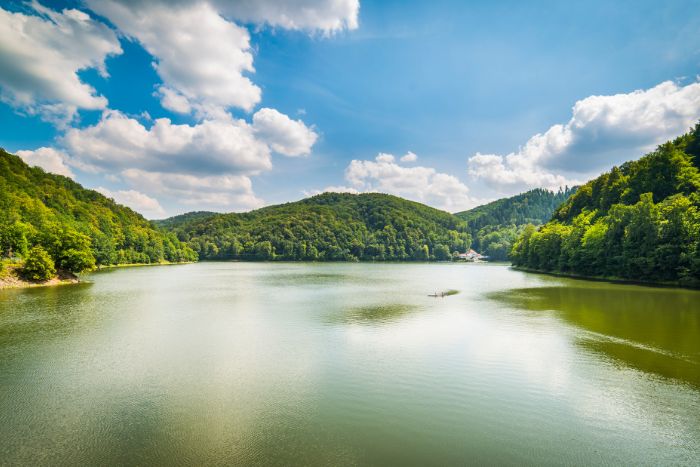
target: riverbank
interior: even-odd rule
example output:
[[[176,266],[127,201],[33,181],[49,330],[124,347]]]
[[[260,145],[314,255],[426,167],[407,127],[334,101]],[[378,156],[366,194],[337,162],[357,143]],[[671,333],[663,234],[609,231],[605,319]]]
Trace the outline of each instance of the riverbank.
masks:
[[[539,270],[511,265],[511,268],[518,271],[573,279],[600,282],[606,282],[618,284],[635,285],[666,288],[681,288],[693,290],[700,290],[700,284],[692,284],[670,281],[648,281],[628,279],[616,277],[600,276],[589,276],[572,273]]]

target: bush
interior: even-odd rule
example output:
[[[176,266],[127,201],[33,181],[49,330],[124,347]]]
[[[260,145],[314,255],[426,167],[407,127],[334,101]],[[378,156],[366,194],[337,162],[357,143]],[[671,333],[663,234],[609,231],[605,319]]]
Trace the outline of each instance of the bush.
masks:
[[[48,253],[41,246],[34,246],[29,252],[22,268],[22,275],[28,279],[38,281],[45,281],[50,279],[55,275],[56,271],[54,263]]]

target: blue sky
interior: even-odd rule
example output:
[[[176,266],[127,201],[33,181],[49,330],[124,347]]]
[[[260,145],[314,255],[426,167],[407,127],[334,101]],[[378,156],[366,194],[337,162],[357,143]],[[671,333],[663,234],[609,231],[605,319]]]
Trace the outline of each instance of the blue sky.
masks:
[[[388,192],[453,211],[539,186],[551,188],[583,181],[625,160],[637,158],[660,142],[681,133],[700,118],[700,3],[696,1],[572,2],[497,2],[433,1],[427,2],[291,0],[287,1],[149,3],[91,0],[84,2],[41,3],[3,2],[0,20],[0,146],[47,170],[66,174],[154,218],[197,209],[236,211],[293,200],[325,190]],[[170,90],[177,99],[168,104],[164,97]]]

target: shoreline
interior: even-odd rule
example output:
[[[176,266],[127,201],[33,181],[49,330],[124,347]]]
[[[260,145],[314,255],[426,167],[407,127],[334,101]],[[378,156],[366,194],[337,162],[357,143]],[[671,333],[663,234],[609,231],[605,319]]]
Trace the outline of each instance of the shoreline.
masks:
[[[516,266],[511,264],[510,268],[517,271],[530,273],[547,275],[557,277],[588,281],[613,283],[611,284],[634,285],[659,288],[676,288],[690,290],[700,290],[700,285],[689,285],[676,282],[647,281],[603,276],[589,276],[570,273],[550,271],[546,271],[535,269]]]
[[[104,270],[121,268],[134,267],[157,266],[179,265],[188,264],[193,264],[200,261],[173,262],[164,261],[166,262],[152,263],[128,263],[112,265],[102,265],[90,271],[85,271],[91,273],[98,272]]]
[[[22,278],[15,272],[15,268],[12,268],[0,276],[0,290],[19,289],[70,285],[89,282],[81,280],[79,276],[74,274],[62,271],[58,273],[54,278],[41,282],[27,280]],[[191,264],[195,262],[165,262],[161,263],[134,263],[102,266],[91,271],[85,271],[85,273],[94,273],[106,270],[119,268],[149,266],[177,265],[184,264]]]
[[[55,277],[43,282],[31,281],[23,279],[14,273],[14,271],[9,271],[4,277],[0,277],[0,290],[45,287],[68,285],[82,283],[79,277],[73,274],[65,272],[61,272]]]

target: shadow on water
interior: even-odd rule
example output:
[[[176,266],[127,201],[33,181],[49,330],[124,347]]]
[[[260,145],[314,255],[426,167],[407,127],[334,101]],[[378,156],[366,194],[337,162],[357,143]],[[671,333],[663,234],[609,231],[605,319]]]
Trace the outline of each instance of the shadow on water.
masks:
[[[584,331],[578,338],[578,344],[586,349],[638,370],[688,383],[700,387],[700,293],[692,291],[611,285],[567,286],[516,289],[489,294],[488,298],[505,303],[516,309],[538,312],[555,311],[558,318]]]
[[[81,302],[85,302],[92,283],[81,283],[63,286],[22,289],[13,289],[0,291],[0,349],[6,351],[16,345],[24,346],[32,341],[42,341],[51,336],[68,335],[77,328],[83,326],[88,326],[97,319],[96,313],[83,314],[74,312],[76,305]]]
[[[394,322],[409,314],[415,312],[420,308],[416,305],[402,304],[383,304],[381,305],[374,305],[354,307],[340,311],[326,321],[330,324],[381,324]]]
[[[372,282],[367,279],[357,275],[338,273],[322,273],[285,273],[269,274],[264,277],[264,281],[268,284],[278,286],[306,286],[323,285],[354,284],[367,284]]]

